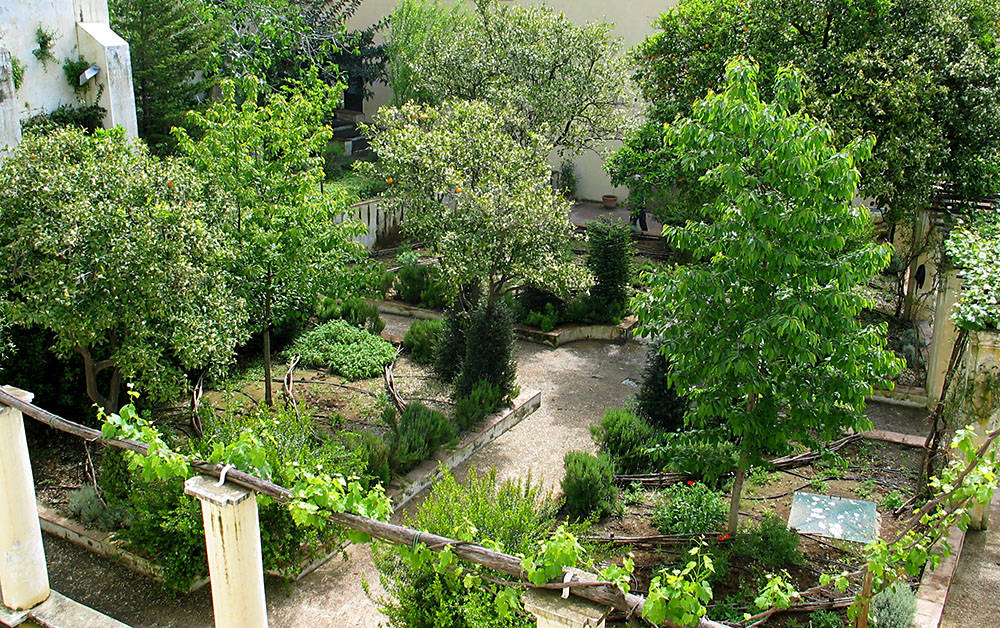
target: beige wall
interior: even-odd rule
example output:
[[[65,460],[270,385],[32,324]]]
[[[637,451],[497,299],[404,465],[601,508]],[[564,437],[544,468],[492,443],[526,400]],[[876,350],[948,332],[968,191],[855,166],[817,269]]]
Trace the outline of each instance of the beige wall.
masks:
[[[62,65],[67,58],[75,59],[82,53],[85,59],[101,66],[101,73],[91,83],[86,102],[93,102],[97,84],[105,84],[105,94],[101,97],[106,108],[109,103],[116,105],[110,108],[106,119],[106,127],[116,123],[124,124],[131,135],[135,135],[134,99],[132,99],[131,71],[129,62],[127,87],[121,80],[115,80],[115,72],[108,72],[107,59],[97,59],[94,50],[80,50],[77,22],[107,26],[109,20],[107,0],[0,0],[0,47],[18,59],[25,68],[22,86],[13,94],[13,117],[19,121],[39,113],[49,112],[64,104],[77,104],[78,99],[66,80]],[[46,68],[32,53],[37,47],[35,32],[40,24],[47,30],[54,31],[56,36],[51,49],[56,61],[49,61]],[[114,53],[123,62],[128,60],[121,57],[127,55],[127,44],[119,38]],[[120,79],[124,69],[117,71],[117,78]],[[114,81],[108,84],[109,74]],[[128,124],[130,108],[131,126]]]
[[[519,0],[522,5],[548,5],[578,23],[600,21],[614,24],[614,33],[621,38],[625,49],[631,48],[653,32],[652,23],[655,18],[676,4],[676,0],[637,0],[633,1],[595,0]],[[613,189],[603,167],[603,157],[588,150],[576,159],[579,197],[587,199],[599,199],[602,194],[613,192],[623,198],[628,194],[625,188]],[[390,14],[397,0],[365,0],[351,22],[351,27],[361,27],[369,25]],[[378,85],[373,88],[374,97],[366,102],[365,109],[369,115],[392,100],[391,90],[387,86]],[[605,147],[605,151],[617,149],[618,143]]]

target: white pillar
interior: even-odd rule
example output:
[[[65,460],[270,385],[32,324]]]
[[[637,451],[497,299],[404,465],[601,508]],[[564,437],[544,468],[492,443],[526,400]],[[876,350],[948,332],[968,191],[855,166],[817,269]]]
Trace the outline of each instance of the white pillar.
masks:
[[[214,478],[195,476],[185,482],[185,493],[197,497],[201,503],[211,584],[215,626],[219,628],[267,628],[267,619],[257,501],[252,491],[230,484],[218,485]]]
[[[50,592],[31,467],[21,411],[4,405],[0,405],[0,503],[0,588],[4,605],[15,610],[29,609],[46,600]],[[33,400],[34,394],[5,385],[4,391],[26,402]]]

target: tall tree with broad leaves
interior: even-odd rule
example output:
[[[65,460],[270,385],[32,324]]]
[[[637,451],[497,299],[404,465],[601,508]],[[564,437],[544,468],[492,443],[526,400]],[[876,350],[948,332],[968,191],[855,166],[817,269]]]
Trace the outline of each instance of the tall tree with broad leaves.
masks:
[[[206,94],[211,85],[203,79],[215,51],[215,43],[222,33],[220,24],[202,0],[109,0],[112,27],[129,43],[139,134],[154,152],[162,153],[171,151],[175,143],[170,133],[171,127],[183,124],[185,113],[199,103],[199,97]]]
[[[236,289],[248,304],[253,330],[260,333],[263,342],[265,401],[271,405],[271,331],[275,321],[285,314],[312,303],[318,293],[337,294],[337,268],[358,254],[361,246],[351,239],[365,231],[359,222],[337,222],[349,202],[345,192],[338,197],[318,191],[323,175],[321,152],[333,133],[322,122],[339,99],[342,85],[335,88],[322,84],[314,75],[304,81],[294,81],[276,91],[264,95],[264,83],[256,78],[222,81],[222,97],[204,112],[192,112],[190,117],[198,139],[179,128],[175,131],[182,156],[208,179],[210,189],[224,215],[224,224],[234,250],[231,270]]]
[[[671,160],[663,143],[663,125],[691,113],[692,103],[722,81],[727,61],[737,54],[753,58],[760,64],[764,99],[773,97],[771,85],[779,70],[789,64],[802,69],[806,76],[801,107],[830,124],[836,142],[843,145],[864,132],[879,137],[871,158],[858,165],[862,175],[858,193],[886,210],[893,224],[910,218],[927,205],[937,184],[949,183],[960,197],[973,200],[1000,190],[1000,76],[1000,4],[990,0],[794,0],[778,3],[771,0],[684,0],[654,22],[658,31],[636,47],[632,54],[636,69],[635,77],[649,106],[650,122],[632,137],[608,164],[614,181],[632,187],[634,199],[661,207],[666,216],[682,221],[698,198],[690,198],[698,183],[655,166],[656,161]]]
[[[472,6],[441,4],[434,0],[403,0],[390,17],[389,52],[389,80],[399,104],[412,100],[427,104],[438,104],[451,99],[487,101],[495,109],[513,111],[519,114],[505,131],[526,146],[536,133],[557,150],[571,155],[622,136],[627,119],[626,106],[632,101],[620,41],[611,35],[611,24],[595,23],[580,25],[544,6],[525,7],[496,0],[476,0]]]
[[[73,126],[43,134],[27,134],[12,156],[0,163],[0,175],[6,183],[0,189],[0,251],[5,261],[5,272],[0,274],[0,319],[12,324],[47,329],[56,336],[55,352],[66,358],[77,354],[83,361],[88,397],[108,413],[118,412],[123,381],[130,379],[151,402],[176,400],[185,385],[185,371],[230,360],[236,345],[244,339],[245,304],[227,282],[229,248],[202,179],[183,162],[153,158],[142,143],[127,139],[121,129],[86,134]]]
[[[225,76],[237,78],[252,75],[262,78],[268,86],[275,89],[287,81],[301,78],[309,72],[315,72],[323,82],[333,86],[346,78],[349,85],[360,85],[367,97],[369,84],[383,76],[386,58],[384,45],[375,43],[375,35],[382,22],[358,30],[348,31],[346,24],[359,8],[363,0],[205,0],[219,20],[227,24],[225,36],[220,39],[214,63],[215,70]]]
[[[866,398],[876,386],[888,386],[902,365],[885,346],[885,327],[866,327],[858,321],[859,312],[872,305],[860,289],[889,262],[890,246],[851,240],[868,227],[868,211],[851,204],[859,178],[857,164],[870,155],[875,139],[868,134],[838,150],[830,126],[798,110],[804,80],[800,72],[784,68],[776,74],[773,103],[760,100],[757,65],[743,58],[729,62],[721,90],[693,103],[691,118],[679,118],[665,129],[666,141],[683,157],[669,166],[702,186],[705,200],[685,227],[665,227],[665,236],[672,245],[692,255],[693,263],[653,276],[650,292],[635,299],[642,334],[662,339],[661,352],[673,364],[669,380],[692,402],[685,421],[696,426],[715,425],[721,417],[737,440],[740,455],[729,518],[729,532],[735,534],[745,469],[774,453],[788,451],[791,442],[813,444],[831,439],[847,428],[861,429],[869,423],[862,413]]]

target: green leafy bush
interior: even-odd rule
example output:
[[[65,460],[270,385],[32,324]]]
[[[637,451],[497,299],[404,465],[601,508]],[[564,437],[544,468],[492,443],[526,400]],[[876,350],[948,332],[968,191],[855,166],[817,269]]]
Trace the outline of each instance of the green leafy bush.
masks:
[[[513,355],[514,342],[512,314],[504,302],[497,302],[491,307],[484,307],[476,310],[471,314],[466,335],[466,350],[461,370],[455,385],[456,394],[459,398],[469,395],[476,384],[482,381],[488,382],[500,388],[505,402],[516,396],[516,366]]]
[[[744,556],[761,565],[764,569],[772,571],[802,564],[804,558],[798,548],[800,540],[799,534],[794,530],[788,530],[782,518],[771,512],[762,521],[734,539],[732,546],[732,553]]]
[[[641,384],[636,397],[636,408],[638,413],[654,426],[667,431],[678,431],[684,429],[684,417],[688,404],[675,390],[669,381],[670,366],[660,350],[659,344],[654,344],[649,350]]]
[[[346,431],[340,433],[340,438],[346,449],[352,452],[354,456],[363,463],[364,475],[370,476],[374,480],[380,481],[383,485],[387,485],[391,479],[390,462],[391,452],[389,444],[379,435],[369,431],[352,432]]]
[[[469,325],[469,317],[466,312],[455,309],[449,309],[445,314],[439,343],[435,353],[434,366],[435,371],[441,380],[449,383],[455,380],[461,371],[467,348],[466,338]]]
[[[553,304],[547,303],[544,307],[544,311],[529,311],[526,315],[523,320],[525,324],[539,328],[544,332],[552,331],[558,325],[560,318],[560,314]]]
[[[502,407],[504,402],[504,393],[498,386],[485,381],[481,381],[474,385],[468,396],[457,398],[455,409],[455,421],[460,430],[464,430],[479,423],[488,416]]]
[[[372,334],[357,328],[343,320],[334,320],[318,326],[298,336],[287,351],[286,355],[300,354],[303,365],[318,368],[328,367],[335,372],[351,380],[364,379],[380,375],[385,366],[392,363],[396,357],[396,349],[388,342]]]
[[[385,323],[381,318],[376,306],[357,296],[351,296],[340,300],[328,297],[323,299],[316,308],[316,317],[318,321],[325,322],[338,318],[346,321],[353,326],[373,334],[378,335],[385,327]]]
[[[74,126],[84,129],[87,133],[92,133],[103,126],[103,121],[106,114],[106,109],[98,105],[71,105],[65,104],[48,113],[37,114],[26,119],[21,122],[22,131],[26,132],[43,133],[62,127]]]
[[[706,429],[694,429],[681,432],[668,432],[661,435],[659,442],[652,445],[649,452],[650,458],[659,469],[692,475],[706,483],[715,484],[725,475],[735,469],[738,459],[736,447],[728,431],[723,427]]]
[[[565,309],[564,322],[578,323],[599,324],[611,323],[616,324],[621,322],[626,312],[626,302],[606,301],[596,298],[589,294],[581,294],[566,302]]]
[[[403,340],[403,345],[410,353],[411,359],[421,364],[433,364],[445,324],[444,320],[417,320],[412,323]]]
[[[613,486],[614,470],[613,465],[605,455],[597,456],[581,451],[568,451],[564,457],[565,475],[560,485],[566,497],[566,508],[571,515],[578,518],[585,518],[594,513],[599,519],[613,510],[617,496],[617,489]]]
[[[395,287],[398,298],[407,303],[433,309],[438,309],[446,307],[450,301],[447,289],[443,282],[440,269],[435,265],[419,264],[419,258],[415,253],[404,251],[398,256],[401,266],[396,275],[396,282]]]
[[[619,472],[628,474],[635,473],[657,472],[663,470],[658,467],[658,462],[650,452],[650,448],[659,442],[660,436],[648,423],[630,410],[622,409],[612,409],[607,411],[599,424],[591,426],[591,433],[600,450],[611,458]]]
[[[555,521],[556,504],[530,481],[510,480],[498,483],[494,469],[481,477],[473,467],[464,483],[458,483],[446,469],[414,516],[406,515],[404,523],[414,528],[469,541],[494,540],[501,551],[514,554],[531,552],[540,540],[546,538]],[[390,626],[426,628],[449,626],[453,628],[497,628],[528,627],[534,625],[533,619],[517,612],[503,618],[496,610],[494,601],[504,587],[483,580],[471,589],[463,586],[462,577],[448,573],[436,573],[431,564],[414,565],[403,558],[403,548],[384,546],[375,550],[374,561],[388,595],[376,601],[380,611],[388,617]]]
[[[719,529],[725,522],[728,509],[728,505],[720,492],[713,490],[703,483],[691,481],[670,486],[663,490],[660,504],[653,513],[653,525],[663,534],[711,533]]]
[[[588,251],[586,262],[588,268],[594,276],[595,282],[589,292],[596,302],[606,304],[609,308],[613,305],[624,306],[628,298],[627,288],[630,284],[631,267],[633,255],[630,230],[622,221],[596,220],[587,224]]]
[[[382,417],[389,428],[388,442],[390,453],[390,465],[395,472],[405,473],[434,453],[441,446],[455,442],[458,432],[457,427],[442,414],[419,403],[410,403],[399,418],[393,407],[387,407]]]
[[[607,411],[599,424],[591,427],[591,433],[600,450],[609,455],[620,473],[643,473],[669,471],[690,474],[708,483],[715,483],[722,476],[730,472],[736,466],[736,453],[734,445],[723,427],[699,430],[693,429],[680,432],[665,432],[654,427],[645,419],[628,409],[613,409]]]
[[[879,628],[912,628],[916,605],[916,596],[906,582],[897,581],[889,587],[875,595],[870,606],[870,612],[874,617]]]

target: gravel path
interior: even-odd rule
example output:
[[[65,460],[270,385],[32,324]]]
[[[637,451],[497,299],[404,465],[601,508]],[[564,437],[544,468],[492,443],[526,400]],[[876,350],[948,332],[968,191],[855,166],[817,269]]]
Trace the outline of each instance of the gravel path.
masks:
[[[496,466],[500,479],[528,476],[556,491],[562,476],[562,458],[571,449],[594,450],[588,427],[599,421],[605,410],[622,405],[636,390],[626,379],[638,382],[644,362],[645,345],[635,342],[622,345],[582,341],[555,350],[518,341],[518,377],[521,388],[542,391],[542,407],[456,469],[456,476],[462,478],[472,466],[483,470]],[[137,626],[209,628],[213,623],[209,587],[187,596],[170,596],[153,582],[68,543],[45,536],[52,588],[126,623]],[[368,546],[353,546],[348,549],[349,561],[336,557],[300,581],[290,585],[275,579],[267,579],[268,613],[272,626],[308,626],[315,628],[350,626],[378,626],[383,619],[361,586],[366,580],[373,595],[383,594]],[[410,324],[410,319],[384,315],[389,333],[403,335]],[[423,494],[407,505],[411,512],[422,500]]]

